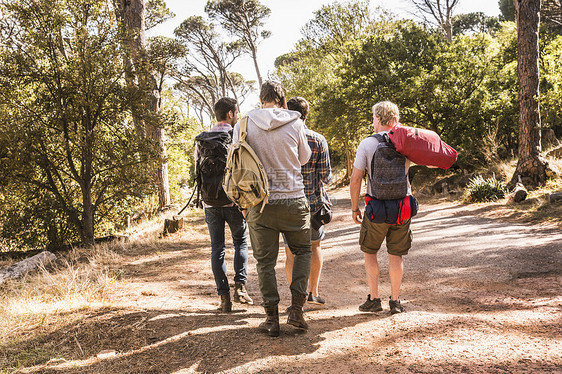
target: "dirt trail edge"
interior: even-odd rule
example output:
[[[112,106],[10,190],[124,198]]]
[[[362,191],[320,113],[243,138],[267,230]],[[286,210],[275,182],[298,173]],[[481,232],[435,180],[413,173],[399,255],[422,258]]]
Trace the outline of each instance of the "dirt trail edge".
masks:
[[[234,305],[234,312],[226,315],[214,312],[218,304],[209,261],[210,251],[204,220],[193,220],[190,229],[158,242],[158,250],[144,251],[141,247],[127,254],[130,259],[123,269],[125,282],[114,290],[110,306],[54,333],[50,339],[59,339],[72,333],[81,344],[80,351],[72,338],[60,344],[65,360],[52,360],[20,372],[157,373],[449,373],[511,373],[562,372],[562,233],[559,227],[510,223],[482,217],[478,207],[448,203],[420,206],[420,211],[413,221],[414,243],[409,255],[405,257],[405,273],[401,296],[407,313],[391,316],[388,309],[389,286],[386,247],[380,250],[382,313],[371,314],[357,311],[368,292],[363,265],[363,256],[358,247],[359,226],[351,221],[346,191],[336,194],[335,215],[323,243],[324,265],[319,293],[328,301],[325,306],[306,306],[306,313],[310,326],[309,332],[301,333],[286,324],[286,314],[281,315],[281,337],[271,338],[259,333],[256,328],[263,318],[254,260],[250,253],[248,290],[256,302],[254,306]],[[281,296],[280,311],[288,306],[290,295],[284,273],[284,253],[281,249],[277,271]],[[228,271],[232,274],[232,246],[230,241],[227,251]],[[107,349],[116,351],[116,355],[101,359],[96,354]]]

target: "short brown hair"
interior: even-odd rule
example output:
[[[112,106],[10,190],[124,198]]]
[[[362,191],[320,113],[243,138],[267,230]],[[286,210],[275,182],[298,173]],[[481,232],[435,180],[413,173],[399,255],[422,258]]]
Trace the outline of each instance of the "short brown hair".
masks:
[[[296,111],[302,114],[300,118],[304,121],[307,117],[309,112],[309,104],[305,98],[301,97],[293,97],[287,101],[287,108],[290,110]]]
[[[260,94],[260,101],[263,103],[270,103],[272,102],[278,105],[283,107],[286,102],[286,91],[284,87],[279,82],[273,81],[268,80],[262,84]]]
[[[228,97],[223,97],[216,102],[214,106],[215,116],[218,121],[222,121],[226,120],[229,112],[235,113],[237,108],[237,104],[236,100]]]
[[[380,121],[383,126],[388,126],[398,122],[400,118],[399,117],[399,110],[397,105],[389,101],[383,101],[379,102],[372,107],[373,114],[378,117]]]

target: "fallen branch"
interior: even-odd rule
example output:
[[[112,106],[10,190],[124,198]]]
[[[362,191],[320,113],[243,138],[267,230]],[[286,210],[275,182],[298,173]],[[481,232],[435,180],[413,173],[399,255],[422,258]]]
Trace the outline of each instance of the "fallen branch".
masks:
[[[56,257],[52,252],[44,251],[36,255],[21,261],[7,268],[0,270],[0,284],[4,283],[5,280],[10,279],[18,278],[32,271],[41,266],[53,261]]]

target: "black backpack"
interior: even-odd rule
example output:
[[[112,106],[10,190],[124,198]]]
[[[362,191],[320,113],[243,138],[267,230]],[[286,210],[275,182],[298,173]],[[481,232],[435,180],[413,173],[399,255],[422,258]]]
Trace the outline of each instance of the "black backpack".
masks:
[[[402,199],[407,195],[408,187],[407,176],[405,172],[406,157],[397,152],[395,147],[390,140],[388,134],[375,134],[371,136],[376,138],[379,142],[371,162],[371,180],[370,178],[371,190],[375,198],[379,200],[391,200]]]
[[[223,206],[232,203],[225,193],[222,186],[223,179],[228,151],[232,141],[232,131],[226,132],[222,131],[218,132],[207,131],[200,134],[195,138],[198,150],[198,155],[195,168],[195,174],[198,191],[197,202],[197,206],[201,206],[200,200],[211,206]]]

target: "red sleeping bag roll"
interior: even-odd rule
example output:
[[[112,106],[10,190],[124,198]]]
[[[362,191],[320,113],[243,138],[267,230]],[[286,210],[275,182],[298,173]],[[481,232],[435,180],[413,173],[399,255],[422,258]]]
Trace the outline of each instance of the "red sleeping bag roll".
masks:
[[[457,151],[441,140],[438,134],[430,130],[409,127],[398,124],[389,132],[389,137],[398,152],[406,157],[413,162],[420,165],[431,166],[447,169],[452,166],[457,159]]]

